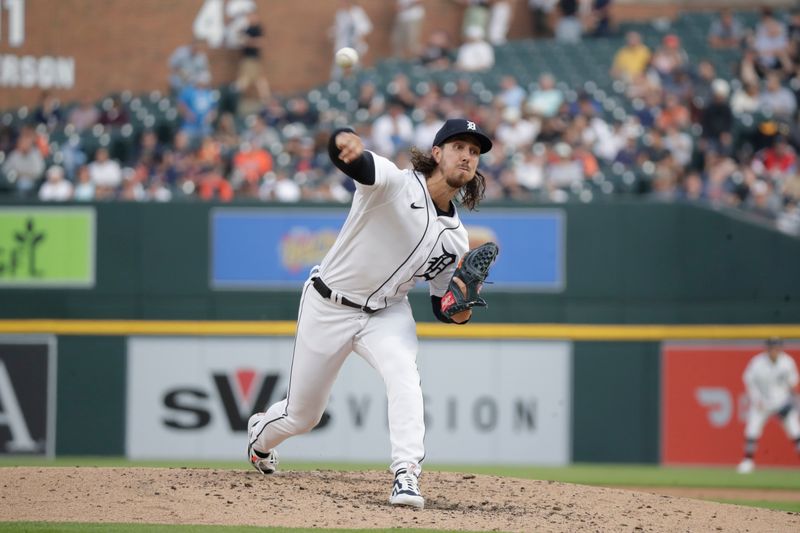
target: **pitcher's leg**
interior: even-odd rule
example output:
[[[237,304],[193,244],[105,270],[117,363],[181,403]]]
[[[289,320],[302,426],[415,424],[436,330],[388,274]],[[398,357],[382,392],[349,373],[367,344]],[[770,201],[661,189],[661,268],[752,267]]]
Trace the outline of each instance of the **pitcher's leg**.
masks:
[[[352,350],[352,338],[358,326],[352,318],[353,312],[323,299],[307,283],[301,302],[286,398],[272,405],[250,431],[250,444],[258,451],[265,452],[274,448],[288,437],[309,431],[319,422],[327,403],[331,388],[346,357]]]
[[[353,347],[354,351],[365,358],[381,375],[385,384],[388,403],[388,416],[392,457],[391,470],[395,472],[404,465],[410,463],[417,472],[424,457],[424,437],[425,433],[423,399],[418,369],[416,363],[418,344],[415,325],[408,301],[394,305],[372,316],[361,333],[357,336]]]

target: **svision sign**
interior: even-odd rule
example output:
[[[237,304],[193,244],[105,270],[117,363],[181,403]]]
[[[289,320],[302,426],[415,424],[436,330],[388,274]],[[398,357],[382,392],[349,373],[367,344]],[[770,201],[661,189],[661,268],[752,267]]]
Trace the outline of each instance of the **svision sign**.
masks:
[[[59,208],[3,207],[0,211],[0,288],[92,288],[95,284],[95,212],[93,208]]]
[[[214,289],[230,290],[279,289],[299,287],[307,277],[310,269],[319,263],[333,244],[346,217],[345,210],[289,210],[271,211],[242,208],[217,208],[210,213],[210,286]],[[566,214],[558,209],[503,210],[497,209],[482,209],[480,213],[463,214],[462,218],[473,244],[490,240],[498,243],[501,251],[490,277],[492,284],[485,288],[510,288],[540,292],[557,292],[566,288]]]

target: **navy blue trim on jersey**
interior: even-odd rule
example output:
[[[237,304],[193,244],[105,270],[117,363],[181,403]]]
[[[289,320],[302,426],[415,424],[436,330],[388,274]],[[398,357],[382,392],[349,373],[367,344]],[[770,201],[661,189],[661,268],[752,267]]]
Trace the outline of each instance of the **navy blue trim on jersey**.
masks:
[[[414,247],[409,255],[402,261],[391,275],[375,289],[372,294],[369,295],[364,303],[364,306],[369,306],[369,302],[372,297],[395,276],[395,275],[413,256],[424,240],[426,234],[430,225],[430,206],[432,202],[426,187],[420,180],[419,176],[415,170],[413,174],[417,181],[426,198],[425,206],[426,210],[426,224],[419,241]],[[384,308],[388,307],[388,297],[384,297]]]
[[[267,422],[255,436],[254,440],[250,443],[251,448],[266,428],[266,427],[275,422],[285,418],[288,416],[289,401],[291,389],[293,367],[295,355],[297,340],[299,337],[299,327],[301,320],[303,308],[308,290],[311,284],[306,284],[302,293],[299,309],[297,323],[297,329],[293,346],[292,358],[290,363],[289,378],[287,386],[286,401],[284,412],[279,416]]]
[[[340,149],[335,145],[335,139],[338,134],[344,132],[356,133],[352,128],[346,127],[335,130],[329,138],[328,147],[328,154],[333,164],[350,178],[364,185],[374,185],[375,181],[375,165],[373,155],[369,152],[365,150],[360,157],[350,163],[346,163],[339,158]]]

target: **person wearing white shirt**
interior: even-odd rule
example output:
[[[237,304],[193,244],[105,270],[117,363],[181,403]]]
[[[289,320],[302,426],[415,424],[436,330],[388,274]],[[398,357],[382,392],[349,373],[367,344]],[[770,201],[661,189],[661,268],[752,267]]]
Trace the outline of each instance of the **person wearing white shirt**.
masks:
[[[96,150],[95,160],[88,165],[89,173],[92,181],[96,187],[101,188],[113,189],[119,187],[122,182],[122,171],[119,163],[115,160],[111,159],[108,150],[108,149],[101,147]]]
[[[797,366],[793,358],[782,350],[783,344],[781,339],[773,337],[766,341],[766,350],[752,358],[744,372],[743,377],[750,406],[748,411],[745,432],[745,450],[744,457],[736,470],[740,473],[751,473],[755,468],[754,457],[758,440],[761,436],[765,423],[773,416],[777,416],[781,421],[786,434],[795,444],[798,454],[800,454],[800,414],[797,403],[798,385],[799,381]]]
[[[465,32],[466,41],[459,47],[455,65],[458,70],[469,72],[483,71],[489,69],[494,66],[495,60],[494,50],[491,44],[487,42],[484,38],[485,33],[483,29],[477,26],[469,26]]]
[[[73,187],[71,183],[64,179],[64,171],[62,167],[55,165],[49,168],[46,173],[46,181],[40,188],[38,194],[40,200],[45,201],[66,201],[71,199],[73,194]]]
[[[395,56],[407,59],[417,57],[420,52],[421,32],[425,15],[425,8],[422,0],[396,0],[396,12],[394,25],[392,33],[392,43]]]
[[[414,135],[414,125],[410,118],[405,114],[404,109],[401,103],[395,100],[390,101],[387,112],[376,119],[372,127],[372,144],[376,151],[392,156],[412,143]]]

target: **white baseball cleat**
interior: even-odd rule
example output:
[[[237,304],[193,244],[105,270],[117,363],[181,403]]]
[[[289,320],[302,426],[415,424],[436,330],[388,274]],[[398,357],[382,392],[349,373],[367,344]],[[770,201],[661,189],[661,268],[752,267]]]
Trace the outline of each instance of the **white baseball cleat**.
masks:
[[[424,507],[424,499],[420,492],[418,484],[418,477],[412,472],[405,468],[401,468],[396,472],[391,495],[389,500],[390,504],[395,505],[409,506],[421,509]]]
[[[745,458],[737,467],[737,472],[740,474],[748,474],[754,471],[755,465],[753,460],[749,458]]]
[[[253,444],[257,437],[252,432],[265,413],[256,413],[249,418],[248,425],[248,444],[247,453],[249,461],[254,468],[265,475],[274,473],[277,469],[278,461],[277,453],[274,449],[267,452],[261,452],[254,449]]]

